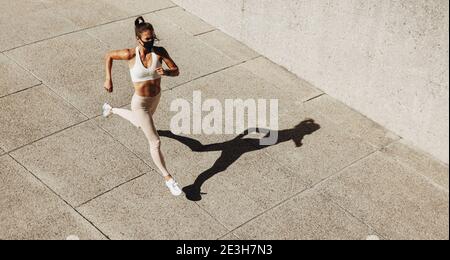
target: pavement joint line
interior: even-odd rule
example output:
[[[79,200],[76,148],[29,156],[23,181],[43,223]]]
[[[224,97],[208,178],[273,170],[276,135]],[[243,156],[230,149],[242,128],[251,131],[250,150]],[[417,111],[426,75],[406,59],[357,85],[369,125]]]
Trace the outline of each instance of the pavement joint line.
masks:
[[[402,139],[400,136],[386,128],[382,126],[381,126],[383,129],[394,134],[397,138],[396,139],[392,138],[388,143],[380,145],[377,145],[365,139],[364,136],[358,135],[360,134],[352,133],[351,135],[359,138],[363,140],[364,140],[365,143],[369,144],[375,148],[380,150],[384,148],[401,139]],[[332,99],[337,101],[340,102],[340,101],[330,96],[326,93],[322,93],[322,94],[307,100],[302,103],[305,103],[318,98],[322,96],[328,96]],[[339,123],[332,117],[327,117],[328,120],[334,124],[338,125]],[[343,105],[355,112],[359,115],[362,115],[361,113],[348,106],[344,104]],[[363,117],[370,121],[376,123],[371,119],[366,116]]]
[[[448,194],[449,194],[449,189],[448,189],[437,183],[431,178],[423,174],[415,169],[411,166],[404,162],[403,160],[399,159],[398,160],[393,157],[389,156],[386,156],[386,159],[390,161],[395,164],[399,164],[403,167],[407,169],[420,178],[421,178],[429,184],[433,186],[435,188],[439,190]],[[386,155],[384,151],[383,151],[386,146],[382,148],[381,147],[380,152]],[[391,143],[390,145],[396,142],[398,142],[402,139],[400,139]]]
[[[201,207],[202,206],[197,203],[199,202],[194,202],[203,210],[215,220],[222,225],[225,229],[229,231],[230,232],[224,235],[225,236],[233,232],[236,229],[231,229],[231,230],[224,224],[219,220],[210,212],[205,208]],[[289,173],[290,169],[288,168],[286,168],[280,163],[275,160],[271,159],[270,156],[268,156],[269,160],[273,161],[274,162],[280,166],[282,166],[281,170],[285,173]],[[290,199],[295,196],[296,192],[293,196],[288,198],[289,199]],[[267,156],[269,154],[265,152]],[[300,191],[301,192],[305,190]],[[275,206],[277,205],[276,203]],[[234,233],[233,235],[235,235]]]
[[[11,157],[17,162],[14,157],[10,154],[27,146],[49,137],[64,131],[71,128],[75,127],[84,123],[90,121],[100,129],[107,133],[111,137],[122,146],[128,150],[138,159],[150,168],[150,171],[139,175],[139,176],[131,178],[131,179],[124,182],[99,195],[97,195],[93,198],[83,203],[78,206],[74,207],[66,201],[59,196],[56,192],[51,189],[44,182],[44,185],[48,188],[79,214],[90,223],[95,227],[93,223],[87,219],[80,213],[76,209],[101,196],[106,194],[115,189],[142,176],[146,175],[150,172],[154,172],[155,174],[159,176],[153,167],[149,165],[142,159],[132,151],[126,146],[119,141],[111,134],[106,130],[104,129],[94,121],[95,117],[90,119],[88,118],[80,122],[60,130],[51,134],[38,139],[34,141],[12,150],[4,153]],[[18,162],[18,163],[28,171],[36,178],[43,183],[43,181],[41,180],[25,167]],[[103,232],[101,232],[105,237],[109,239]],[[96,229],[100,230],[96,226]]]
[[[234,61],[235,59],[226,52],[225,52],[219,48],[216,47],[206,41],[203,40],[197,37],[198,36],[199,36],[210,33],[211,32],[218,31],[220,31],[216,29],[208,32],[198,34],[193,36],[195,37],[203,43],[212,49],[220,53],[225,56]],[[250,61],[257,58],[261,57],[262,55],[256,52],[259,55],[256,55],[253,57],[243,60],[244,61],[240,60],[241,64],[238,64],[236,65],[238,66],[245,62]],[[234,40],[238,41],[239,44],[251,49],[250,47],[249,47],[245,44],[233,38]]]
[[[212,75],[216,73],[218,73],[233,67],[236,65],[231,65],[209,73],[203,75],[184,82],[175,86],[169,89],[172,90],[173,90],[177,88],[181,87],[190,83],[196,80]]]
[[[131,153],[138,159],[143,163],[150,168],[151,172],[155,173],[157,176],[162,177],[155,168],[151,165],[150,165],[133,151],[131,149],[116,138],[107,130],[102,127],[102,126],[95,122],[94,118],[92,119],[91,119],[96,126],[102,130],[107,134],[115,141],[117,142]]]
[[[366,226],[371,232],[370,236],[371,235],[376,235],[384,240],[387,240],[384,235],[380,235],[380,232],[375,228],[358,217],[356,216],[347,209],[336,202],[331,198],[321,192],[320,193],[331,201],[329,202],[331,203],[339,208],[347,214],[349,215]],[[373,234],[374,233],[376,234]]]
[[[107,22],[100,24],[95,25],[82,28],[68,32],[60,34],[50,37],[31,42],[18,46],[8,49],[2,51],[1,53],[5,53],[8,52],[27,46],[42,42],[49,40],[55,39],[60,37],[85,31],[89,30],[114,23],[123,21],[134,18],[139,16],[143,16],[162,11],[178,7],[177,5],[173,5],[175,6],[171,6],[155,10],[148,12],[129,16],[116,20]]]
[[[200,36],[206,34],[216,31],[220,31],[216,28],[214,29],[203,32],[195,34],[192,35],[195,37]]]
[[[91,30],[87,30],[85,33],[89,35],[92,39],[96,40],[102,44],[104,45],[105,49],[109,50],[110,47],[108,43],[105,42],[101,39],[100,39],[95,35],[91,32],[89,31]]]
[[[224,235],[217,238],[216,240],[218,240],[222,239],[227,236],[231,235],[237,238],[238,240],[239,238],[239,237],[233,233],[231,232],[229,232]]]
[[[432,155],[428,153],[423,150],[413,146],[414,147],[412,147],[407,144],[403,144],[405,145],[412,149],[412,150],[421,154],[431,159],[436,162],[442,166],[446,168],[450,167],[449,166],[448,164],[438,159]],[[389,131],[400,138],[394,140],[386,145],[385,145],[384,149],[385,148],[403,140],[408,141],[408,140],[403,137],[392,131]],[[386,128],[382,126],[385,130]],[[389,130],[388,128],[387,130]]]
[[[118,140],[108,131],[102,127],[94,121],[95,124],[109,135],[116,141],[119,143],[131,152],[137,158],[151,169],[151,171],[159,177],[161,177],[161,176],[152,166],[148,164],[141,158],[136,154],[129,148]],[[203,208],[196,202],[194,203],[203,211],[219,224],[224,227],[228,232],[229,230],[226,226],[213,216],[210,212]],[[108,193],[113,190],[117,187],[116,187],[112,189],[86,202],[79,206],[77,206],[77,208],[82,206],[95,199],[103,195]],[[126,182],[122,184],[121,184],[117,186],[121,186],[133,180],[148,174],[149,173],[145,173]],[[96,118],[94,118],[90,120],[94,120]]]
[[[261,213],[258,214],[249,220],[245,222],[239,226],[230,231],[233,232],[237,230],[247,224],[260,217],[268,212],[277,208],[281,206],[290,200],[306,192],[311,190],[335,176],[337,176],[345,170],[353,165],[366,158],[379,151],[380,150],[376,150],[361,158],[356,160],[335,173],[310,186],[303,190],[283,200],[271,207]]]
[[[229,228],[228,229],[224,223],[223,223],[218,219],[211,213],[206,209],[200,206],[198,202],[194,202],[197,206],[198,207],[203,211],[215,221],[220,225],[226,230],[227,230],[227,231],[225,235],[222,236],[224,236],[230,232],[231,232]]]
[[[84,202],[83,202],[73,208],[79,209],[77,208],[79,208],[86,205],[95,200],[117,189],[118,188],[122,187],[122,186],[142,177],[148,174],[148,172],[146,172],[141,174],[123,182],[93,197]]]
[[[151,169],[151,171],[157,175],[158,177],[162,177],[161,176],[152,166],[148,164],[141,158],[136,154],[129,148],[118,140],[108,131],[102,127],[98,124],[95,124],[109,135],[116,141],[126,148],[127,149],[140,160]],[[219,224],[224,227],[228,232],[230,230],[222,223],[212,215],[211,214],[210,212],[203,208],[196,202],[194,203],[203,211]],[[105,194],[109,192],[110,191],[106,192],[105,193]],[[90,119],[93,120],[95,119]],[[136,179],[139,177],[135,178]]]
[[[229,230],[225,225],[218,220],[207,210],[202,207],[196,203],[198,207],[204,211],[225,228],[230,232],[223,236],[225,236],[232,233],[239,228],[257,218],[263,215],[267,212],[283,204],[287,201],[301,194],[302,193],[312,189],[316,186],[334,176],[337,175],[344,170],[357,162],[366,158],[382,149],[383,147],[359,159],[333,174],[312,186],[293,195],[261,213],[256,216],[233,230]],[[12,157],[11,153],[33,143],[34,143],[68,129],[91,120],[93,121],[96,117],[94,117],[83,121],[63,129],[46,136],[10,151],[6,153]],[[95,197],[77,207],[84,205],[89,202],[133,180],[143,176],[148,173],[145,173],[131,179]],[[114,140],[118,142],[129,150],[129,148],[124,145],[106,130],[97,124],[96,125],[104,131],[108,133]],[[152,171],[156,171],[154,169],[133,152],[130,150],[134,155],[148,166],[149,166]],[[163,92],[170,91],[170,89],[167,89]],[[123,106],[124,108],[130,104],[127,104]],[[274,160],[274,161],[281,166],[283,166]],[[360,220],[363,223],[367,225],[368,224]],[[42,83],[41,86],[46,84]],[[77,211],[80,215],[82,214]],[[268,153],[265,151],[266,155]],[[373,227],[372,229],[376,231]],[[392,143],[397,142],[393,141]]]
[[[153,172],[159,176],[160,176],[156,170],[150,165],[149,165],[142,159],[136,154],[132,151],[125,145],[118,140],[108,131],[102,127],[98,124],[95,124],[104,131],[108,133],[112,138],[123,146],[127,149],[132,153],[145,164],[151,168]],[[224,228],[228,231],[231,232],[231,230],[224,224],[219,220],[210,212],[206,209],[202,207],[196,202],[194,202],[197,206],[214,220]],[[127,105],[122,106],[125,107],[129,105]],[[92,120],[96,119],[94,118],[90,119]],[[165,90],[168,91],[170,90]],[[107,193],[106,191],[105,194]]]
[[[45,86],[52,92],[62,100],[68,105],[75,109],[75,110],[88,119],[89,119],[89,116],[84,113],[73,104],[66,99],[62,96],[57,93],[53,88],[45,83],[42,84]]]
[[[25,147],[31,145],[40,141],[47,138],[60,133],[71,128],[76,127],[80,125],[89,121],[89,119],[85,119],[77,123],[71,125],[59,130],[44,136],[26,144],[25,144],[6,152],[8,154],[12,153]]]
[[[170,91],[187,84],[200,78],[208,76],[212,74],[220,72],[249,61],[261,57],[261,55],[259,56],[254,58],[240,63],[229,66],[215,72],[210,73],[181,84],[173,88],[163,90],[163,92],[168,91]],[[293,195],[287,199],[285,200],[286,201],[304,192],[313,188],[320,183],[335,175],[339,173],[347,167],[346,165],[345,167],[314,185]],[[230,231],[231,234],[235,229],[231,230],[230,230],[213,215],[206,209],[202,207],[197,203],[196,203],[199,208],[200,208],[213,218],[215,220],[219,223],[226,229]],[[356,161],[351,163],[348,165],[349,166],[371,155],[376,152],[381,150],[381,149],[390,144],[386,144],[385,146],[379,147],[374,145],[370,143],[367,143],[377,149],[364,157],[363,157]],[[284,166],[276,161],[277,160],[271,160],[283,167],[282,170],[286,172],[286,170],[292,171],[293,170],[288,167],[289,168],[283,168],[286,166]],[[322,93],[312,98],[305,101],[303,102],[307,102],[311,100],[327,94],[326,93]],[[125,107],[129,105],[130,104],[127,104],[122,107]],[[364,222],[363,222],[366,226],[368,224]],[[263,152],[269,155],[266,151]],[[274,206],[273,207],[277,207],[277,204]],[[355,136],[360,137],[360,136],[355,135]],[[268,209],[266,212],[271,209]],[[284,201],[281,202],[282,204]],[[360,221],[362,220],[357,219]],[[371,228],[374,230],[376,229]],[[261,215],[265,213],[260,214]]]
[[[36,75],[31,71],[27,68],[22,65],[22,64],[6,53],[3,54],[7,57],[7,58],[13,62],[23,70],[30,74],[32,76],[42,84],[44,82],[41,78]]]
[[[288,166],[284,165],[278,161],[271,158],[271,154],[266,150],[262,151],[266,154],[269,159],[277,164],[287,173],[290,173],[285,171],[287,170],[291,172],[295,172],[296,171]],[[372,144],[368,142],[364,141],[366,144],[371,145],[375,150],[372,152],[380,151],[386,146],[379,147]],[[249,144],[252,146],[256,148],[258,148],[258,145],[254,144]],[[361,137],[355,134],[350,134],[353,136],[357,136],[355,137],[361,138]],[[330,121],[334,124],[337,124],[333,121]],[[339,172],[340,170],[336,171]],[[371,154],[370,152],[369,155]]]
[[[89,116],[84,113],[80,110],[73,104],[64,98],[63,96],[59,95],[57,91],[55,90],[50,86],[52,84],[49,84],[40,78],[32,72],[23,66],[18,62],[11,57],[10,58],[7,54],[6,56],[14,62],[25,71],[29,73],[38,80],[41,82],[37,85],[32,87],[36,87],[41,85],[45,86],[52,92],[67,104],[77,110],[79,113],[87,118],[89,118]],[[33,88],[31,87],[26,89],[24,90],[27,90]]]
[[[0,99],[3,98],[9,97],[9,96],[21,93],[22,92],[32,89],[39,86],[43,85],[42,81],[41,83],[36,84],[25,88],[8,94],[1,96],[0,95]]]
[[[416,149],[414,146],[412,150],[418,152],[423,155],[434,160],[436,162],[442,166],[447,168],[450,166],[446,163],[442,162],[442,161],[435,158],[435,157],[428,153],[420,149]],[[385,146],[385,148],[403,140],[407,141],[406,139],[396,134],[396,135],[400,137],[396,140],[394,140]],[[405,144],[403,144],[407,146],[409,145]]]
[[[75,208],[72,207],[74,211],[78,214],[90,224],[104,236],[107,240],[111,240],[111,238],[104,232],[98,227],[90,220],[81,213]]]
[[[242,62],[238,62],[232,65],[227,66],[217,70],[192,79],[179,84],[171,88],[169,88],[169,90],[173,90],[177,88],[181,87],[190,83],[196,80],[221,72],[229,69],[240,65],[247,62],[258,58],[262,56],[259,56]]]
[[[107,239],[110,240],[110,237],[107,235],[92,222],[83,215],[75,208],[69,203],[61,196],[43,181],[36,175],[30,170],[22,164],[15,158],[11,155],[7,155],[11,158],[22,167],[37,180],[46,188],[52,193],[58,197],[62,202],[68,206],[84,219],[91,225]]]
[[[326,93],[323,93],[319,94],[304,101],[302,102],[305,103],[306,103],[313,100],[325,95],[328,95]]]

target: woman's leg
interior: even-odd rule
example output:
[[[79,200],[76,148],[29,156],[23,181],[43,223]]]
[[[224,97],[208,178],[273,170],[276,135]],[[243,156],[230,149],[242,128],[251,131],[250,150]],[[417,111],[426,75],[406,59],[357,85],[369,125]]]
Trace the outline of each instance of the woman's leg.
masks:
[[[112,108],[112,113],[118,115],[127,120],[137,127],[140,127],[138,118],[136,116],[135,112],[127,109],[116,108]]]
[[[136,116],[134,112],[133,106],[132,105],[132,110],[117,108],[112,108],[111,112],[114,114],[118,115],[127,120],[137,127],[140,127],[140,123]],[[153,116],[156,111],[157,108],[160,101],[162,91],[160,91],[160,93],[156,96],[152,98],[150,104],[149,102],[147,110],[148,109],[149,110],[151,115]]]
[[[149,111],[142,109],[134,111],[140,123],[142,131],[143,131],[149,143],[150,153],[154,163],[166,179],[171,176],[167,169],[164,157],[161,151],[161,143],[160,138],[155,127],[153,119]]]
[[[157,96],[153,97],[151,102],[150,102],[149,106],[148,110],[149,108],[150,113],[152,116],[153,117],[159,104],[161,97],[162,90],[161,92],[160,90],[160,92]]]

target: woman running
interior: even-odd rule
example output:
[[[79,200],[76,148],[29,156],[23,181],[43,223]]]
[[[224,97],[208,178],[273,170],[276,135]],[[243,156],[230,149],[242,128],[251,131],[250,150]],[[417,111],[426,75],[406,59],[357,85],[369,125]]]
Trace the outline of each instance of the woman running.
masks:
[[[135,31],[138,47],[131,49],[117,50],[108,52],[106,56],[106,79],[104,87],[109,93],[113,92],[113,86],[111,73],[112,69],[113,60],[127,60],[130,68],[131,78],[134,84],[134,94],[131,101],[131,110],[116,108],[112,108],[107,102],[103,106],[103,116],[108,117],[112,114],[116,114],[129,121],[137,127],[142,129],[148,141],[151,156],[155,164],[163,176],[165,180],[166,185],[174,196],[179,196],[182,192],[177,183],[167,169],[163,155],[161,151],[161,143],[160,138],[154,124],[153,117],[159,103],[161,96],[161,76],[170,76],[175,77],[179,75],[179,70],[176,64],[171,58],[165,48],[154,46],[155,40],[157,40],[153,26],[145,21],[142,16],[135,19]],[[162,69],[162,62],[163,60],[169,69]]]

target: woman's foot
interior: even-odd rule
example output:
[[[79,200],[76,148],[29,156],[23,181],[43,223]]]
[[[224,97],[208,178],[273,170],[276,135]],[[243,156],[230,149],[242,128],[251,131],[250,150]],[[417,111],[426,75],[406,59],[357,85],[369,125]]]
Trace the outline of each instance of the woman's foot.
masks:
[[[112,113],[112,107],[107,103],[105,103],[102,108],[103,112],[103,117],[109,117]]]
[[[179,187],[177,182],[172,178],[168,179],[170,180],[166,180],[166,185],[169,189],[172,194],[172,195],[177,196],[181,195],[182,191]]]

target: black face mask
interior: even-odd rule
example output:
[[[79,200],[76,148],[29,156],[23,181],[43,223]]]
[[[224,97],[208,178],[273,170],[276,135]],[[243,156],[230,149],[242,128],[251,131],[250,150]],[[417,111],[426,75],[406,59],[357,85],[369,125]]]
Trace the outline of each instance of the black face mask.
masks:
[[[150,40],[152,41],[144,42],[143,41],[143,45],[145,49],[149,52],[151,52],[154,46],[154,40]]]

